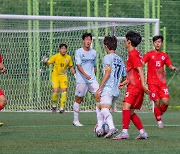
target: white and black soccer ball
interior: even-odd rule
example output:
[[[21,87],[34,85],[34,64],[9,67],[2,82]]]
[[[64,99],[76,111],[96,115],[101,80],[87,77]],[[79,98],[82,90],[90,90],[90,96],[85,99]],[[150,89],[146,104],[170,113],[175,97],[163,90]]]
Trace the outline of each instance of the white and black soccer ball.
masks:
[[[103,136],[107,134],[109,130],[109,126],[107,124],[103,124],[102,126],[102,130],[103,130],[101,134],[98,134],[98,137],[101,136]],[[97,129],[98,125],[97,123],[94,128],[94,133],[96,134],[97,137],[97,135],[96,132],[97,134]]]

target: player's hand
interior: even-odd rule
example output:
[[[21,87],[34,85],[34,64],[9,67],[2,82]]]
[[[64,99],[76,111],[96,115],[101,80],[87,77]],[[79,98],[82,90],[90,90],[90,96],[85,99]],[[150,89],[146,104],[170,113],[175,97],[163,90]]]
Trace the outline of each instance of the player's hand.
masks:
[[[179,68],[173,66],[172,69],[173,70],[176,72],[179,72]]]
[[[95,98],[97,102],[100,102],[100,97],[101,89],[98,89],[94,94]]]
[[[46,56],[43,56],[41,61],[44,63],[47,63],[48,59]]]
[[[144,85],[143,84],[143,89],[146,94],[149,95],[150,93],[150,92],[146,86]]]
[[[119,89],[123,89],[124,85],[123,83],[120,83],[118,86]]]
[[[84,77],[88,80],[90,80],[92,78],[88,75],[87,75]]]
[[[2,73],[5,73],[6,72],[6,68],[4,66],[1,70]]]
[[[76,80],[76,74],[75,72],[74,77]]]

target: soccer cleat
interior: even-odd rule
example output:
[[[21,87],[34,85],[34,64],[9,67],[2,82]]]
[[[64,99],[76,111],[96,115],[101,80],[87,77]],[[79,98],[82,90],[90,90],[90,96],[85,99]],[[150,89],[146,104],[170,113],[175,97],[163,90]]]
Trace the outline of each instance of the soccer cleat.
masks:
[[[100,137],[104,135],[104,131],[102,127],[100,130],[99,128],[99,130],[95,132],[95,135],[98,137]]]
[[[113,136],[113,140],[120,140],[125,139],[129,139],[129,135],[130,134],[123,132],[118,135],[114,137]]]
[[[52,107],[52,113],[56,113],[56,108],[58,107]]]
[[[0,123],[0,126],[3,126],[3,123]]]
[[[109,138],[113,135],[117,133],[118,133],[118,129],[116,128],[114,128],[108,131],[108,133],[103,137],[105,138]]]
[[[82,127],[83,125],[78,121],[74,122],[73,121],[73,125],[78,127]]]
[[[148,136],[147,132],[145,132],[143,133],[141,135],[141,133],[134,139],[147,139],[148,137]]]
[[[65,112],[65,110],[64,109],[60,109],[59,112],[60,114],[64,114]]]
[[[162,123],[158,123],[158,128],[164,128],[164,124],[161,122]]]

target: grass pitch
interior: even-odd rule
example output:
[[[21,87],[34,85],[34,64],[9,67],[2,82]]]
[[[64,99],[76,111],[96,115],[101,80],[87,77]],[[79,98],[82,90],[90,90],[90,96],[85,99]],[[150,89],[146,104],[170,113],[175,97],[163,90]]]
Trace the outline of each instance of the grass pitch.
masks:
[[[101,154],[121,153],[124,154],[128,153],[139,154],[139,153],[146,154],[180,154],[180,111],[173,111],[169,110],[163,116],[165,127],[164,129],[157,129],[156,122],[153,113],[138,113],[143,122],[145,128],[149,135],[149,139],[145,140],[136,140],[134,139],[139,133],[131,122],[129,132],[130,136],[130,140],[125,140],[115,141],[111,139],[97,138],[94,136],[93,129],[96,123],[96,113],[80,113],[80,122],[85,125],[82,127],[74,127],[72,124],[73,113],[60,114],[58,113],[54,114],[50,113],[24,112],[0,112],[0,122],[4,122],[4,125],[0,127],[0,153],[3,154],[34,154],[38,153],[47,154],[60,153],[71,154],[78,153],[87,154],[91,153],[96,154],[96,153]],[[117,127],[121,132],[121,113],[113,113],[114,121]]]

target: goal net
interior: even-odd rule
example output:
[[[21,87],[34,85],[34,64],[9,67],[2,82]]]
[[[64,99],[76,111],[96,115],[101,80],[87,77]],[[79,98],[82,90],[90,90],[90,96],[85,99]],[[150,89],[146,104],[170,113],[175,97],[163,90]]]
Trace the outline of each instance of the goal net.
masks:
[[[103,42],[104,36],[109,35],[115,35],[118,39],[117,53],[125,62],[127,57],[127,52],[124,45],[125,34],[129,31],[132,30],[140,33],[143,38],[141,43],[138,48],[142,55],[151,48],[153,34],[154,35],[159,33],[159,19],[121,18],[111,18],[89,17],[75,17],[53,16],[37,16],[15,15],[0,15],[0,51],[3,57],[3,62],[8,71],[4,74],[1,74],[1,87],[5,93],[8,102],[4,110],[13,111],[51,111],[51,95],[52,91],[51,86],[51,75],[52,67],[45,67],[41,61],[41,57],[45,55],[49,57],[58,52],[59,52],[59,43],[66,43],[68,47],[67,53],[71,55],[74,60],[74,52],[82,46],[82,34],[88,31],[93,34],[93,39],[92,46],[97,52],[97,77],[99,82],[102,80],[102,60],[104,55],[106,54],[104,49]],[[75,81],[70,71],[68,71],[69,85],[67,94],[66,111],[72,111],[72,107],[75,99]],[[89,92],[81,104],[81,111],[94,111],[96,102]],[[152,104],[150,104],[148,99],[146,96],[142,109],[143,112],[147,112],[152,110]],[[124,90],[122,90],[119,99],[116,103],[117,110],[121,110],[122,100],[124,96]]]

